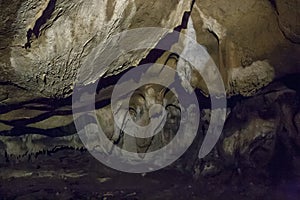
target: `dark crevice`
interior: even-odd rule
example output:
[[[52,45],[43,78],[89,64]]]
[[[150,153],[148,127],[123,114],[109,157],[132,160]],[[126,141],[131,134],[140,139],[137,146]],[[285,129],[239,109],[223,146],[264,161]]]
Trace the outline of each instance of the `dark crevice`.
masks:
[[[13,104],[7,105],[0,105],[0,114],[8,113],[8,112],[26,107],[28,105],[33,104],[37,104],[41,105],[42,104],[46,106],[43,108],[49,107],[48,111],[52,111],[60,107],[71,105],[72,101],[71,100],[72,97],[69,97],[64,99],[50,98],[40,98],[22,102],[20,103]]]
[[[277,7],[276,0],[269,0],[270,3],[276,12],[278,15],[279,13]]]
[[[33,117],[29,119],[20,119],[8,121],[4,120],[0,120],[0,122],[11,126],[24,126],[30,124],[39,122],[47,119],[55,115],[57,113],[55,112],[48,112],[41,114],[35,117]],[[71,111],[70,114],[72,113]]]
[[[1,131],[0,134],[2,136],[19,136],[27,134],[33,134],[42,135],[50,137],[59,137],[72,135],[77,133],[77,131],[73,122],[65,126],[52,128],[50,129],[44,129],[29,127],[23,126],[19,126],[15,127],[10,130],[5,131]]]
[[[21,119],[17,120],[7,121],[2,120],[1,122],[8,125],[14,126],[14,130],[8,133],[1,132],[1,135],[12,134],[16,134],[21,129],[23,134],[27,132],[34,132],[38,133],[40,131],[41,135],[48,131],[37,129],[33,129],[25,127],[26,125],[39,122],[49,118],[53,116],[66,115],[72,115],[72,109],[64,110],[57,110],[61,107],[66,106],[71,106],[72,102],[71,97],[64,99],[48,99],[46,98],[42,99],[38,99],[26,102],[19,104],[7,106],[0,106],[1,113],[6,113],[10,111],[25,108],[30,104],[37,103],[41,105],[42,110],[49,112],[47,112],[32,118],[28,119]],[[299,92],[298,84],[299,80],[300,74],[295,75],[284,77],[276,81],[282,83],[288,87]],[[201,109],[206,109],[211,107],[211,102],[210,98],[206,97],[202,94],[200,89],[196,89],[195,92]],[[252,97],[244,97],[240,95],[232,97],[228,100],[228,107],[234,108],[237,103]],[[110,104],[110,98],[105,98],[95,103],[95,108],[98,109],[102,108]],[[76,111],[91,109],[93,107],[87,106],[83,106]],[[110,76],[101,81],[107,82],[104,80],[110,80]],[[190,102],[186,101],[185,104],[187,104]],[[51,134],[54,130],[50,130]],[[264,95],[264,93],[259,95]]]
[[[298,94],[300,94],[300,73],[296,73],[294,74],[288,74],[282,77],[281,77],[275,81],[277,81],[282,82],[284,85],[290,89],[297,91]]]
[[[0,81],[0,86],[12,86],[18,88],[18,89],[27,90],[27,89],[23,87],[9,81],[3,81],[5,82]]]
[[[139,62],[138,66],[150,63],[154,63],[164,54],[166,50],[164,49],[171,49],[172,45],[173,45],[178,42],[180,33],[182,30],[187,28],[188,21],[190,17],[195,0],[193,0],[191,4],[190,11],[188,11],[184,12],[184,15],[183,15],[181,24],[179,26],[175,27],[173,32],[168,34],[158,42],[158,44],[151,50],[150,51],[146,57]],[[104,81],[100,81],[104,78],[100,79],[99,85],[101,85],[101,87],[104,87],[108,85],[108,84],[112,85],[116,83],[124,74],[133,68],[132,66],[124,71],[118,74],[111,77],[109,82]],[[104,77],[107,75],[106,73]]]
[[[187,26],[192,10],[195,0],[193,0],[189,11],[184,12],[184,13],[181,24],[179,26],[175,27],[173,32],[168,34],[162,39],[159,42],[149,53],[146,57],[140,61],[139,65],[141,65],[149,63],[155,63],[157,59],[159,59],[164,53],[166,51],[159,47],[163,47],[165,49],[171,49],[172,45],[173,45],[178,42],[180,33],[182,30],[187,28]]]
[[[282,139],[278,139],[276,142],[275,150],[273,158],[270,163],[269,166],[269,171],[274,183],[278,183],[281,180],[285,178],[291,177],[292,174],[290,173],[293,172],[289,169],[292,169],[291,156],[288,152],[285,146],[281,140]]]
[[[171,49],[172,45],[174,45],[177,41],[178,43],[180,33],[182,30],[187,28],[188,21],[190,17],[195,0],[193,0],[189,11],[184,12],[184,13],[181,24],[179,26],[175,27],[173,32],[168,34],[162,39],[159,42],[148,54],[146,57],[139,62],[138,66],[150,63],[155,63],[165,52],[164,48],[165,49]],[[98,82],[97,88],[97,92],[98,92],[102,89],[107,87],[111,85],[115,85],[121,77],[133,68],[134,67],[131,67],[127,69],[116,75],[104,78],[100,78]],[[106,103],[110,103],[110,99],[109,101]]]
[[[193,0],[191,4],[190,10],[185,12],[184,13],[181,24],[179,26],[175,27],[173,32],[172,33],[168,33],[164,38],[160,40],[158,44],[151,50],[150,51],[146,57],[139,62],[138,66],[143,65],[150,63],[154,63],[166,52],[165,49],[171,49],[172,45],[173,45],[178,42],[180,34],[182,30],[187,28],[188,22],[189,19],[195,2],[195,0]],[[111,85],[115,85],[121,77],[133,68],[134,67],[131,67],[127,69],[116,75],[104,78],[100,78],[98,82],[97,88],[97,92],[98,92],[102,89],[107,87]],[[171,55],[169,55],[168,59],[171,58],[172,53]],[[109,104],[110,100],[105,101]]]
[[[24,125],[17,126],[12,128],[11,130],[1,131],[0,134],[2,136],[19,136],[27,134],[35,134],[42,135],[50,137],[59,137],[72,135],[77,133],[77,129],[82,130],[85,126],[86,124],[93,123],[97,123],[94,118],[88,115],[81,115],[76,121],[78,122],[76,128],[74,122],[72,122],[68,124],[63,126],[46,129],[36,128],[32,127],[28,127]]]
[[[29,28],[27,32],[26,39],[27,37],[27,43],[25,43],[24,48],[26,49],[31,47],[31,39],[33,33],[37,39],[38,38],[40,34],[41,28],[42,26],[46,24],[46,23],[51,17],[55,9],[56,4],[56,0],[50,0],[47,6],[40,17],[37,19],[33,28]]]
[[[40,105],[37,110],[43,110],[47,112],[34,117],[29,119],[21,119],[9,121],[1,120],[2,123],[15,127],[12,131],[4,132],[0,132],[0,135],[15,134],[20,130],[23,134],[28,133],[37,133],[40,131],[41,134],[51,135],[52,134],[54,130],[48,130],[52,133],[48,134],[46,130],[27,128],[26,125],[39,122],[49,118],[53,116],[71,115],[74,110],[69,109],[63,110],[58,110],[62,107],[67,106],[72,106],[72,96],[65,99],[50,99],[46,98],[38,99],[17,104],[7,106],[0,106],[0,114],[7,113],[14,110],[25,108],[30,108],[32,104],[36,104]],[[294,74],[283,77],[275,82],[283,84],[287,87],[298,92],[299,95],[300,74]],[[109,105],[111,103],[109,97],[98,100],[95,104],[95,108],[88,105],[79,108],[75,110],[75,112],[86,111],[89,109],[99,109]],[[209,109],[211,106],[211,99],[203,95],[200,89],[194,89],[201,109]],[[240,95],[232,97],[228,99],[227,106],[231,108],[235,107],[239,102],[249,99],[254,97],[244,97]],[[265,92],[257,95],[263,95],[277,91],[272,90],[272,84],[266,87],[270,87]],[[112,85],[114,81],[110,81],[112,77],[106,77],[108,78],[101,79],[100,82],[105,83],[110,82]],[[100,84],[102,87],[97,89],[101,90],[104,86]],[[187,101],[183,104],[188,104],[191,103]],[[175,80],[176,83],[181,80]],[[215,101],[219,100],[216,97]],[[59,131],[56,128],[55,131]],[[177,79],[180,77],[176,77]]]

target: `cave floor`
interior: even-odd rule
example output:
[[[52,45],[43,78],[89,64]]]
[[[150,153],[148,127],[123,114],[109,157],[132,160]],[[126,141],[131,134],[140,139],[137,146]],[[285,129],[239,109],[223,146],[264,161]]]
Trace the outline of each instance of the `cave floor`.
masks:
[[[223,199],[228,200],[243,199],[288,200],[300,199],[300,176],[289,179],[282,180],[275,184],[266,179],[257,181],[247,179],[242,176],[235,173],[231,173],[217,176],[196,181],[189,175],[182,173],[177,170],[167,169],[145,174],[130,174],[115,171],[106,167],[90,156],[88,152],[84,151],[66,150],[62,150],[56,152],[40,154],[34,157],[24,159],[18,162],[8,161],[0,165],[0,199],[200,199],[204,200]]]

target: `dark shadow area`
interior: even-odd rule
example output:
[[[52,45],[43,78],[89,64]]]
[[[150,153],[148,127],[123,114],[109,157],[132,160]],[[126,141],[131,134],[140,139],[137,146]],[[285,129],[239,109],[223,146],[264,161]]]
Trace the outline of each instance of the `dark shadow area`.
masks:
[[[33,33],[37,39],[38,38],[40,34],[41,27],[46,24],[46,23],[51,17],[53,12],[54,12],[56,4],[56,0],[50,0],[47,6],[40,17],[36,20],[34,27],[32,29],[30,28],[27,32],[27,36],[26,34],[27,39],[27,43],[24,46],[25,50],[26,49],[31,47],[31,38]]]

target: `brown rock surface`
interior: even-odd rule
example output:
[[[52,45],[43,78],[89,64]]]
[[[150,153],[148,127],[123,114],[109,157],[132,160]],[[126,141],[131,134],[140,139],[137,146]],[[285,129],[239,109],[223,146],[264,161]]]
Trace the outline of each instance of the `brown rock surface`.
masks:
[[[100,78],[100,85],[97,89],[95,111],[98,120],[109,140],[118,146],[133,152],[143,153],[152,152],[168,144],[176,134],[182,111],[174,94],[170,92],[162,92],[161,86],[151,85],[140,88],[130,101],[129,116],[142,125],[149,123],[150,109],[155,101],[166,107],[167,115],[166,125],[155,137],[143,138],[134,138],[124,134],[114,124],[110,101],[111,94],[116,81],[130,69],[144,63],[151,62],[169,66],[182,72],[179,76],[187,79],[198,97],[201,118],[196,138],[187,152],[176,162],[165,170],[178,170],[188,177],[192,188],[208,182],[210,192],[215,199],[226,198],[233,189],[237,194],[229,197],[236,199],[246,198],[254,194],[253,199],[274,199],[267,193],[273,189],[279,189],[278,198],[284,199],[288,194],[289,189],[297,195],[296,189],[287,184],[299,184],[300,114],[299,94],[300,74],[300,0],[193,0],[184,1],[158,0],[154,1],[138,0],[80,0],[76,1],[64,0],[38,0],[20,1],[0,1],[0,172],[0,198],[2,193],[9,197],[17,197],[9,194],[14,183],[28,183],[27,178],[37,179],[40,185],[38,194],[47,195],[53,191],[44,190],[49,179],[57,181],[58,185],[71,184],[78,191],[79,180],[84,180],[87,186],[96,182],[98,187],[108,179],[103,175],[111,175],[113,180],[131,180],[129,176],[123,174],[117,179],[118,174],[98,165],[101,172],[93,166],[96,161],[88,154],[77,133],[85,129],[76,129],[72,112],[72,98],[74,83],[79,72],[93,75],[84,83],[87,88]],[[211,57],[205,64],[205,71],[211,80],[215,80],[217,73],[210,68],[215,62],[223,79],[227,94],[227,116],[221,138],[209,155],[202,159],[198,159],[198,153],[208,128],[212,111],[206,83],[195,67],[181,60],[180,55],[184,47],[188,47],[184,34],[190,36],[205,48]],[[91,56],[105,55],[105,46],[101,49],[97,49],[101,42],[108,44],[113,35],[129,30],[144,27],[160,27],[178,31],[182,34],[169,45],[169,51],[159,51],[154,49],[157,44],[162,44],[176,33],[160,32],[150,38],[150,47],[122,55],[98,74],[84,68],[83,63],[92,63]],[[101,198],[113,195],[126,198],[131,195],[142,198],[154,192],[150,190],[144,193],[125,188],[125,194],[120,191],[106,192],[102,191],[89,197]],[[155,195],[159,198],[171,198],[183,188],[190,197],[196,199],[204,196],[192,193],[198,191],[178,184],[165,187],[165,196]],[[156,178],[136,179],[144,183],[138,188],[141,190],[149,185],[159,191],[154,185],[159,184],[162,178],[160,173]],[[72,190],[55,188],[63,198],[75,198],[77,194]],[[144,38],[132,38],[125,41],[123,45],[137,43]],[[27,197],[27,191],[19,189],[16,194]],[[97,148],[97,142],[91,136],[91,146]],[[197,184],[190,182],[191,175],[197,180]],[[81,190],[95,193],[95,188]],[[166,180],[170,178],[169,173],[163,170],[162,175],[167,174]],[[83,170],[85,162],[89,163],[89,168]],[[156,78],[160,78],[164,75],[162,70]],[[268,181],[279,184],[271,187]],[[107,188],[115,187],[110,181]],[[231,183],[229,190],[224,183]],[[175,80],[172,76],[165,79]],[[56,175],[56,167],[60,168]],[[8,185],[3,186],[8,181]]]

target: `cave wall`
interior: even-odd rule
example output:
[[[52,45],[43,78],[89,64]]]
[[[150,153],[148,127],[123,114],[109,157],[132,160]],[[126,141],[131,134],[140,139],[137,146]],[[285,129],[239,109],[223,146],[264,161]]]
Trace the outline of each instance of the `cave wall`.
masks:
[[[70,98],[78,70],[87,57],[98,44],[109,40],[113,35],[129,29],[153,26],[178,30],[185,34],[189,32],[187,24],[193,25],[197,42],[205,47],[216,64],[222,76],[228,97],[228,115],[222,137],[212,153],[202,160],[197,160],[196,154],[206,132],[199,130],[197,142],[190,151],[188,158],[184,157],[175,166],[182,170],[184,168],[197,176],[214,175],[228,169],[267,170],[276,160],[278,148],[284,148],[290,162],[296,165],[299,159],[297,151],[299,147],[299,91],[297,79],[300,65],[299,26],[299,18],[300,2],[296,0],[291,1],[283,0],[268,1],[254,0],[235,0],[230,2],[223,0],[167,1],[145,1],[141,0],[131,1],[100,1],[96,0],[82,1],[70,1],[50,0],[38,1],[23,1],[1,2],[0,67],[0,120],[1,162],[5,163],[14,160],[26,160],[29,156],[66,147],[78,150],[85,149],[78,137],[74,126]],[[112,77],[117,76],[132,66],[136,66],[151,53],[151,49],[146,49],[128,55],[116,61],[113,66],[108,66],[103,75],[107,81]],[[100,122],[105,125],[108,135],[114,130],[111,113],[105,106],[97,108]],[[200,74],[193,71],[191,85],[205,95],[207,95],[207,88]],[[201,126],[205,130],[210,120],[210,108],[201,109]],[[142,152],[153,144],[148,141],[137,141],[137,145],[141,146],[137,151]],[[156,63],[164,63],[168,61],[169,51],[156,58]],[[153,38],[153,49],[167,33],[166,32]],[[157,148],[166,142],[159,138],[153,148]],[[176,68],[176,63],[169,62],[170,67]],[[297,78],[291,79],[291,74],[295,74]],[[177,49],[175,42],[171,49]],[[183,16],[188,13],[188,20]]]

